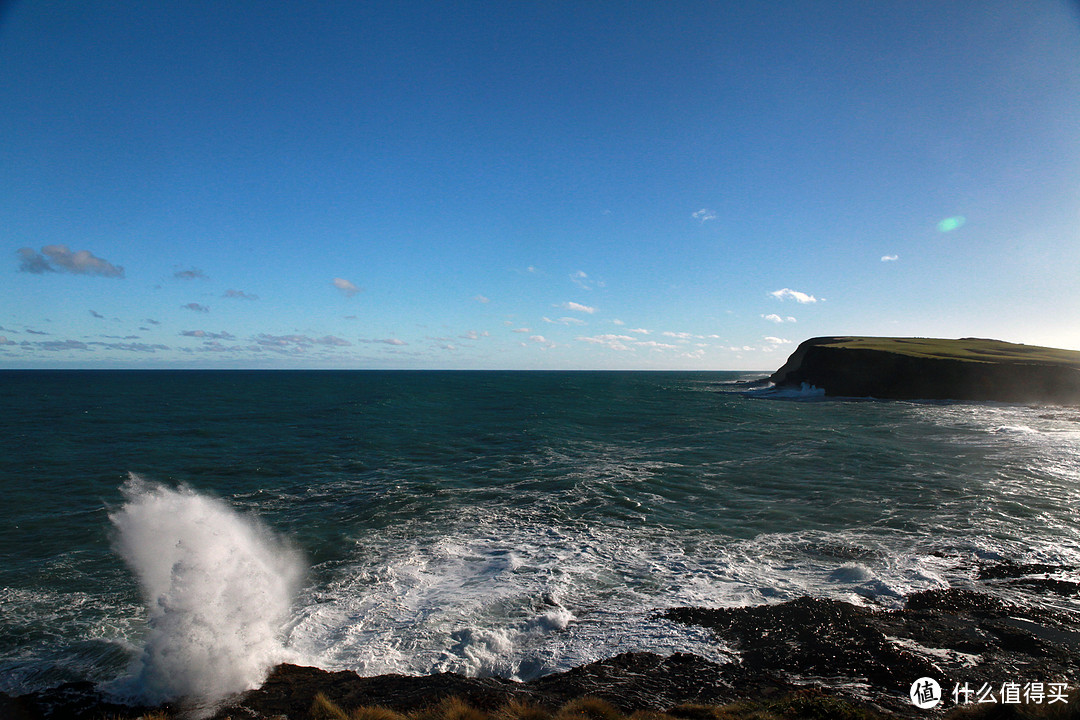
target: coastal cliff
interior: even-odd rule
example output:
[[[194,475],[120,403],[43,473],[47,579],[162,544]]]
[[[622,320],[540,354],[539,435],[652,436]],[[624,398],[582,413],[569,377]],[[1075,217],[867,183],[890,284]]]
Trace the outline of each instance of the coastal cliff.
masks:
[[[769,381],[779,387],[815,386],[829,396],[893,399],[937,399],[1041,403],[1080,405],[1080,352],[972,338],[953,339],[851,337],[819,337],[804,341]]]

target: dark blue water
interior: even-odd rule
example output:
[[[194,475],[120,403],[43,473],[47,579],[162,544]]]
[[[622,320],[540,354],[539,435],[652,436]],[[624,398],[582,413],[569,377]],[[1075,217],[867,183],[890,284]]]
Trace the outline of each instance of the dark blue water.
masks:
[[[287,589],[291,603],[270,629],[277,658],[364,673],[453,671],[526,678],[629,650],[724,654],[694,629],[651,619],[652,610],[686,604],[714,606],[772,602],[809,594],[895,607],[912,591],[971,583],[979,563],[1003,559],[1080,567],[1080,412],[1074,409],[999,405],[762,400],[743,396],[734,373],[37,371],[0,373],[0,690],[20,692],[73,679],[106,680],[128,676],[173,616],[154,617],[153,606],[184,609],[176,584],[152,592],[145,578],[159,572],[185,582],[185,599],[222,591],[198,584],[208,577],[229,578],[225,588],[260,585],[268,575],[289,573],[263,557],[297,555],[306,573]],[[256,520],[273,535],[246,556],[243,529]],[[1072,604],[1072,599],[1026,597],[1003,585],[1012,600]],[[191,550],[181,563],[156,547]],[[219,623],[207,644],[231,642]],[[121,533],[113,519],[127,512],[133,526]],[[264,599],[237,598],[233,606],[259,605]],[[214,611],[230,622],[227,601]]]

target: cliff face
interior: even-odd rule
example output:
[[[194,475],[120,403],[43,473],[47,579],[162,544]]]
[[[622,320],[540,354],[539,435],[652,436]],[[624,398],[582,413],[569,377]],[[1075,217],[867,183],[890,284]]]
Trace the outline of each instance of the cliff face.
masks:
[[[770,379],[775,385],[800,387],[803,383],[823,389],[828,396],[869,397],[888,399],[943,399],[1064,404],[1080,404],[1080,353],[984,340],[928,340],[924,339],[827,337],[806,340]]]

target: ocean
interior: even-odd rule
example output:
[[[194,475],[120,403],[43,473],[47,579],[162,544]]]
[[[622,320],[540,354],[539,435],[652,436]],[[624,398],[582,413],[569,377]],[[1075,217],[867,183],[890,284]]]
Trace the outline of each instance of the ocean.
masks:
[[[917,590],[971,586],[981,562],[1045,563],[1075,582],[1080,566],[1080,409],[982,403],[843,401],[749,393],[738,382],[764,373],[674,372],[106,371],[3,371],[0,375],[0,691],[17,694],[84,679],[151,700],[189,693],[222,694],[258,684],[269,665],[282,661],[374,674],[451,672],[526,680],[628,651],[691,652],[720,662],[733,656],[702,628],[662,620],[656,611],[678,606],[726,607],[778,602],[809,595],[892,609]],[[1077,596],[1047,596],[1022,585],[1003,583],[994,590],[1014,602],[1080,610]]]

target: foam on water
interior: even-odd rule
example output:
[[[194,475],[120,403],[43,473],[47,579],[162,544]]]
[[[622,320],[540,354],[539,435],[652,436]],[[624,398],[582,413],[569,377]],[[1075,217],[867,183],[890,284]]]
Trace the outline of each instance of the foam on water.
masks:
[[[117,530],[116,547],[139,582],[146,604],[148,631],[136,669],[116,690],[129,692],[150,703],[181,698],[206,706],[227,695],[260,685],[270,667],[284,658],[279,631],[289,612],[291,600],[304,570],[298,556],[253,518],[240,515],[223,502],[182,487],[174,490],[132,475],[122,490],[127,502],[109,516]]]

